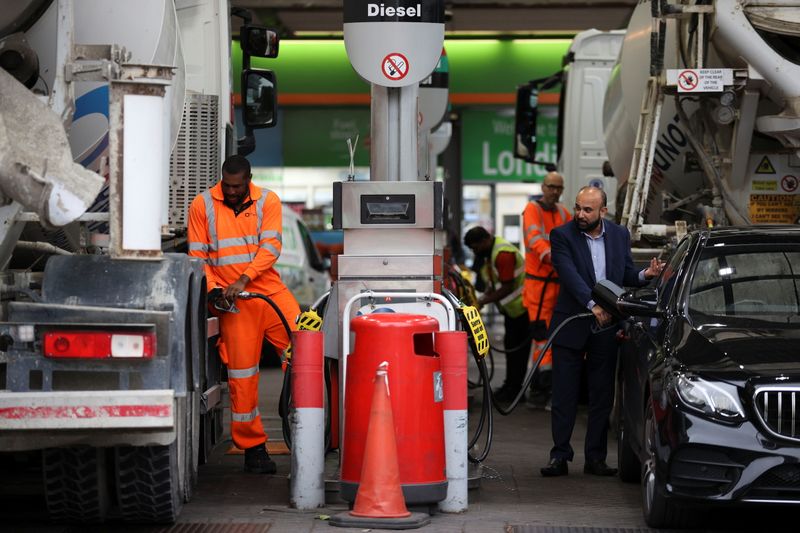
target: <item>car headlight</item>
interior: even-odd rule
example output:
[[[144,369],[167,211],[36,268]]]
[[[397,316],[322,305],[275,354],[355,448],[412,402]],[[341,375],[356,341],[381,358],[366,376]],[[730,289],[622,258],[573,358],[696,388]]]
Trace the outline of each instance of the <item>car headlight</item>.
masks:
[[[694,375],[677,373],[673,382],[674,387],[680,399],[689,407],[697,410],[709,416],[720,420],[733,422],[745,418],[745,414],[738,397],[738,393],[735,386],[721,382],[711,382]]]

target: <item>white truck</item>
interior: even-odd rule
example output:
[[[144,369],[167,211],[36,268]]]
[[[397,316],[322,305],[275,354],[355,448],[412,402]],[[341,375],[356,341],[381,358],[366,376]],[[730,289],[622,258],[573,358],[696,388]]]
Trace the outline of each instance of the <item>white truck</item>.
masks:
[[[565,175],[565,202],[571,202],[580,186],[591,184],[605,187],[609,200],[609,212],[630,229],[637,247],[661,246],[673,235],[691,227],[761,223],[797,223],[800,215],[800,160],[798,154],[800,139],[800,63],[796,45],[800,32],[800,2],[788,1],[779,2],[730,0],[669,2],[660,0],[638,3],[624,37],[605,32],[606,40],[622,40],[616,65],[594,61],[589,69],[576,67],[578,60],[565,69],[562,95],[559,167]],[[582,34],[575,40],[575,59],[592,39],[581,40]],[[614,176],[602,176],[603,155],[609,161]],[[604,132],[604,142],[595,144],[600,127]],[[596,81],[606,75],[610,80],[607,87]],[[531,132],[518,122],[518,132],[527,132],[529,141]],[[587,160],[594,168],[594,174],[584,171]]]
[[[40,463],[49,517],[56,521],[99,522],[111,515],[138,522],[172,522],[191,495],[199,467],[222,434],[221,367],[210,349],[216,323],[206,316],[206,286],[203,264],[185,255],[186,211],[193,197],[217,181],[221,160],[235,149],[230,71],[230,14],[227,0],[108,2],[97,0],[27,0],[5,6],[0,17],[0,357],[0,451]],[[276,57],[278,39],[268,29],[245,24],[240,31],[245,62],[242,80],[246,137],[239,142],[240,152],[253,148],[251,129],[274,124],[275,78],[271,72],[249,70],[249,56]]]

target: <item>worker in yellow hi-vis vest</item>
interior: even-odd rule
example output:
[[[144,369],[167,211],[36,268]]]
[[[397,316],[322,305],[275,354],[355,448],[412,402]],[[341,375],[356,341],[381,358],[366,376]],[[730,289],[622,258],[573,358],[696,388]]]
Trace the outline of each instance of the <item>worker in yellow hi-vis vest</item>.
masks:
[[[504,347],[506,351],[506,376],[503,385],[493,392],[494,400],[503,403],[509,403],[514,400],[521,388],[527,365],[530,348],[528,329],[529,323],[526,310],[522,302],[522,292],[524,281],[524,260],[518,248],[503,238],[491,235],[485,228],[478,226],[469,230],[464,237],[464,244],[471,249],[476,256],[484,259],[479,274],[484,283],[484,290],[478,300],[480,307],[493,302],[504,318],[505,335],[504,340]]]

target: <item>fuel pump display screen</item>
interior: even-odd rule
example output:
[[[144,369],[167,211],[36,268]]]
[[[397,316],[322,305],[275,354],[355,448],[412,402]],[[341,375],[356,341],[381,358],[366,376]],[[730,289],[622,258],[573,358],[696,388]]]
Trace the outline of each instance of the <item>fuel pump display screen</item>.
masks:
[[[415,195],[411,194],[396,194],[394,195],[361,195],[360,199],[361,207],[360,214],[361,224],[415,224]]]

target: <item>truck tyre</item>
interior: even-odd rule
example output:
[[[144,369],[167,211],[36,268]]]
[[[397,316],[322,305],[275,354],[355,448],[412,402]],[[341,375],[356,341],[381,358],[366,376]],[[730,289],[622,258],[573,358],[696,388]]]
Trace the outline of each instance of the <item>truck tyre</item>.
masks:
[[[185,470],[186,477],[183,481],[183,489],[184,502],[188,503],[193,496],[198,477],[199,455],[199,449],[201,445],[201,434],[199,393],[195,391],[187,393],[188,400],[186,417],[187,421],[187,428],[185,461],[186,465]]]
[[[175,521],[181,510],[183,502],[183,494],[179,484],[179,466],[177,439],[168,446],[123,446],[115,448],[116,458],[117,491],[121,516],[124,520],[134,522],[157,523],[170,523]]]
[[[185,366],[187,374],[185,421],[186,432],[185,439],[185,444],[182,448],[185,452],[185,477],[181,479],[184,502],[188,503],[193,495],[198,476],[199,450],[201,445],[200,408],[200,394],[198,390],[205,374],[204,361],[204,345],[200,347],[199,337],[205,332],[205,324],[199,321],[197,315],[199,311],[198,301],[198,289],[195,285],[193,276],[188,288],[189,292],[187,310],[185,317],[185,336],[186,358]],[[201,309],[205,309],[204,301]],[[205,317],[204,313],[202,317],[204,323]],[[202,331],[198,331],[202,325]],[[199,375],[195,377],[198,371]]]
[[[105,450],[101,448],[86,447],[52,448],[43,450],[42,455],[44,490],[50,520],[58,522],[93,523],[104,521],[107,513],[109,500],[106,479]]]
[[[186,400],[179,398],[176,406],[178,423],[175,440],[170,445],[136,446],[118,446],[115,451],[116,483],[120,512],[124,520],[132,522],[155,523],[173,523],[177,518],[181,511],[186,493],[187,477],[187,442],[189,427],[187,427],[188,413],[191,409]]]

